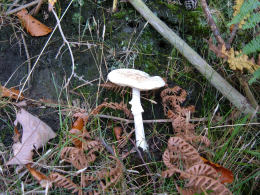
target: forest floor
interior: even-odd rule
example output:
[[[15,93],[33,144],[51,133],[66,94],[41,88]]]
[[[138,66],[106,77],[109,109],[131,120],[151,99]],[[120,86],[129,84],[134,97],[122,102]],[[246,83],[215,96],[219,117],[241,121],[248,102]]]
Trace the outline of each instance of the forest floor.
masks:
[[[58,1],[55,6],[58,18],[67,10],[61,22],[62,30],[71,47],[75,62],[74,74],[67,87],[64,88],[72,72],[71,56],[58,27],[52,36],[33,37],[22,27],[18,18],[14,14],[0,18],[0,86],[13,87],[22,90],[26,104],[23,108],[49,125],[57,135],[42,149],[34,151],[33,167],[47,176],[54,172],[64,175],[69,181],[60,177],[61,184],[48,189],[41,186],[26,169],[6,164],[13,155],[12,150],[15,118],[20,109],[15,100],[0,97],[0,193],[5,192],[12,194],[38,194],[42,193],[59,194],[70,194],[71,190],[81,188],[78,192],[99,192],[115,194],[178,194],[176,185],[184,187],[186,182],[180,176],[180,172],[168,178],[162,176],[167,167],[164,157],[168,140],[177,134],[169,114],[165,112],[166,104],[162,99],[162,91],[178,86],[185,91],[184,99],[178,105],[189,110],[190,106],[194,106],[191,116],[181,116],[184,120],[194,119],[192,128],[197,136],[207,137],[211,144],[190,143],[196,153],[216,166],[220,166],[233,173],[233,181],[224,186],[235,194],[256,194],[259,187],[260,164],[259,141],[259,122],[241,113],[218,91],[166,40],[128,3],[119,1],[116,13],[111,11],[113,1],[76,0],[70,6],[70,1]],[[180,5],[169,4],[165,1],[159,0],[151,1],[147,0],[146,3],[151,10],[202,57],[235,88],[245,95],[244,87],[240,85],[238,73],[229,69],[228,65],[211,51],[206,40],[213,36],[200,4],[196,10],[188,11]],[[114,86],[112,90],[101,84],[107,83],[107,76],[110,71],[119,68],[135,68],[153,75],[160,76],[166,80],[168,86],[150,93],[142,93],[143,120],[154,120],[144,124],[146,137],[149,147],[149,152],[144,152],[135,147],[132,119],[126,113],[130,108],[131,90],[127,88],[122,89]],[[85,119],[84,138],[97,141],[94,160],[87,161],[89,166],[84,170],[75,168],[68,159],[61,159],[62,150],[67,147],[72,147],[75,143],[70,131],[81,112],[92,117]],[[224,39],[230,34],[227,23],[231,21],[233,12],[232,5],[233,1],[211,1],[209,6]],[[48,4],[44,3],[35,18],[54,30],[57,22],[53,14],[48,11]],[[237,32],[233,47],[242,47],[242,40],[250,40],[255,33],[242,31]],[[260,100],[259,81],[249,86],[257,102]],[[101,179],[85,178],[84,173],[97,175],[107,168],[109,175],[103,174]],[[0,1],[0,11],[4,13],[12,1]],[[128,108],[113,104],[99,107],[104,102],[123,102]],[[115,127],[120,127],[123,132],[121,139],[116,137]],[[177,97],[181,95],[182,90],[167,95]],[[240,76],[248,80],[252,76],[246,73]],[[212,194],[206,187],[201,194]],[[157,123],[156,119],[165,119]],[[84,151],[91,157],[92,153]],[[123,139],[126,143],[122,144]]]

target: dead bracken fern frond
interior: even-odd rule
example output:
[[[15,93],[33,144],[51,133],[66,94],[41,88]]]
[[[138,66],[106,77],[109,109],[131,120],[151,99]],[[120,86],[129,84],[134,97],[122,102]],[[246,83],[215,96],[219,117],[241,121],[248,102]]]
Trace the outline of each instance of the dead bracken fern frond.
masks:
[[[127,107],[127,105],[122,102],[118,103],[114,102],[103,102],[103,103],[97,106],[90,114],[91,115],[97,115],[100,111],[101,109],[106,108],[110,108],[116,110],[120,110],[124,112],[128,118],[132,119],[133,117],[132,113]]]
[[[210,166],[205,164],[197,164],[199,165],[195,165],[186,170],[186,173],[193,174],[191,175],[205,176],[210,177],[214,179],[218,179],[218,174],[216,170]]]
[[[117,93],[121,92],[120,93],[120,95],[123,96],[127,91],[127,87],[123,87],[115,84],[111,82],[105,82],[107,83],[100,84],[100,86],[105,88],[109,90],[111,90]]]
[[[213,192],[209,194],[215,194],[228,195],[232,194],[226,187],[226,186],[221,183],[220,176],[216,170],[211,166],[204,163],[197,150],[183,139],[179,137],[171,137],[168,142],[168,146],[163,155],[163,161],[168,169],[162,172],[162,177],[167,178],[171,177],[176,174],[178,174],[180,178],[185,179],[188,181],[185,186],[188,189],[182,189],[176,186],[179,192],[189,195],[189,194],[200,193],[208,190]]]
[[[90,185],[90,180],[92,183],[96,181],[100,182],[98,187],[104,192],[105,191],[113,185],[114,185],[119,181],[123,174],[123,166],[119,159],[113,156],[109,156],[117,163],[111,163],[111,166],[109,166],[94,174],[85,175],[84,180],[85,178],[85,182],[84,186],[86,186]]]
[[[250,57],[246,56],[248,55],[242,54],[241,50],[240,52],[236,51],[232,48],[228,51],[226,49],[224,45],[222,47],[222,53],[226,55],[227,57],[227,61],[229,64],[230,69],[234,70],[238,70],[242,72],[243,72],[244,69],[248,70],[250,73],[254,73],[260,66],[256,64],[254,60],[248,58]]]
[[[74,183],[69,179],[58,173],[54,172],[52,172],[49,176],[49,177],[54,184],[55,186],[64,188],[68,190],[72,191],[72,193],[77,193],[77,192],[81,193],[81,190],[79,186]]]
[[[203,160],[201,159],[199,154],[197,150],[192,146],[179,137],[171,137],[168,141],[168,150],[180,156],[184,159],[184,162],[185,168],[189,168],[192,165],[200,164],[203,163]]]
[[[65,161],[70,163],[76,168],[80,170],[80,169],[87,168],[90,162],[94,162],[96,158],[97,157],[93,154],[89,154],[91,155],[86,156],[83,150],[78,148],[72,147],[64,147],[61,152],[61,153],[60,157]]]
[[[198,189],[198,191],[200,191],[199,189],[210,190],[214,191],[213,192],[209,194],[222,195],[231,195],[232,193],[227,189],[225,185],[221,184],[219,181],[209,177],[203,176],[197,176],[189,175],[191,176],[186,179],[189,179],[189,181],[186,185],[186,187],[192,187]]]

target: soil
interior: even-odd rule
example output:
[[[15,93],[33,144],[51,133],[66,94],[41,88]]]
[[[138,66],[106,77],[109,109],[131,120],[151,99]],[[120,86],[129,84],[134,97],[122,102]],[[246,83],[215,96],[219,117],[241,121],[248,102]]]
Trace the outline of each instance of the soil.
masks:
[[[104,1],[100,3],[96,3],[92,1],[88,1],[80,8],[77,2],[70,7],[61,24],[64,34],[69,41],[76,43],[71,45],[75,61],[75,73],[82,79],[74,78],[70,81],[69,92],[63,89],[64,84],[71,73],[71,58],[66,45],[62,47],[63,41],[61,36],[59,30],[55,32],[35,67],[29,81],[26,85],[24,95],[29,99],[35,101],[58,102],[75,99],[79,99],[83,103],[86,97],[89,105],[95,104],[96,100],[96,94],[99,82],[103,83],[106,79],[106,74],[112,69],[124,66],[144,69],[151,74],[157,74],[167,76],[164,70],[168,69],[167,65],[169,62],[165,56],[171,55],[171,52],[175,52],[170,44],[166,41],[153,29],[149,25],[145,27],[146,21],[140,17],[132,7],[128,4],[120,4],[118,13],[112,14],[110,13],[112,1]],[[33,66],[38,56],[42,51],[43,47],[48,39],[49,35],[42,37],[33,37],[23,31],[18,20],[15,17],[11,19],[9,24],[5,26],[1,26],[0,43],[0,80],[1,84],[10,87],[17,86],[20,90],[28,74],[28,62],[21,34],[23,34],[30,57],[31,65]],[[179,10],[175,13],[163,4],[153,4],[153,1],[147,1],[149,5],[157,15],[178,33],[183,34],[178,27],[181,23],[180,16],[184,14]],[[28,105],[27,110],[36,115],[46,122],[56,131],[59,129],[59,117],[57,113],[57,108],[52,108]],[[56,21],[53,15],[47,12],[47,5],[44,5],[36,18],[51,28],[55,27]],[[188,97],[187,104],[194,103],[198,104],[199,97],[196,82],[185,83],[184,89],[187,85]],[[144,114],[144,118],[149,119],[155,117],[162,118],[163,114],[160,104],[153,106],[153,110],[147,110]],[[8,118],[3,110],[1,113],[1,117],[4,122],[0,129],[9,129],[5,132],[12,132],[11,124],[15,116]],[[59,16],[65,9],[68,2],[61,1],[57,12]],[[71,90],[80,85],[85,84],[84,80],[89,81],[94,81],[92,85],[88,84],[84,87],[77,90]],[[107,95],[106,91],[100,93],[98,103],[104,101]],[[12,141],[9,135],[7,140],[5,135],[1,135],[3,141],[10,144]],[[81,16],[80,29],[79,31],[79,24],[75,18],[79,12]],[[102,39],[102,35],[104,24],[106,28],[105,40]],[[190,16],[186,19],[190,22],[194,22],[194,17]],[[171,86],[177,84],[168,80],[168,84]],[[194,30],[190,25],[185,31]],[[143,55],[136,55],[135,52],[146,53]],[[159,99],[159,92],[157,92],[155,100]],[[93,47],[85,44],[93,44]],[[85,25],[89,23],[89,28]]]

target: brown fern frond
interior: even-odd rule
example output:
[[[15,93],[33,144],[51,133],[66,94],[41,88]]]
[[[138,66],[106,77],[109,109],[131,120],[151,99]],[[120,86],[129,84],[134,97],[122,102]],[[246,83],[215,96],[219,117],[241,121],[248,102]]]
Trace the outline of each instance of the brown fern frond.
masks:
[[[188,188],[184,189],[180,187],[176,184],[175,183],[176,188],[181,195],[194,195],[196,192],[196,190],[192,188]]]
[[[98,149],[96,151],[102,148],[103,147],[101,142],[97,140],[84,140],[83,142],[83,146],[82,146],[84,150],[89,150],[94,148]]]
[[[189,180],[189,181],[186,185],[186,187],[193,187],[197,189],[211,190],[214,192],[210,194],[223,195],[231,195],[232,193],[227,189],[225,185],[222,184],[218,181],[212,178],[204,176],[198,176],[190,175]]]
[[[210,166],[205,164],[197,164],[199,165],[195,165],[191,167],[186,170],[185,171],[185,172],[190,174],[192,175],[199,176],[203,176],[210,177],[217,180],[218,178],[218,174],[216,170]]]
[[[117,162],[113,164],[112,165],[107,167],[102,170],[97,172],[97,173],[89,175],[85,175],[84,179],[85,181],[85,185],[87,186],[91,182],[99,181],[100,187],[102,191],[106,191],[107,189],[113,185],[115,185],[120,179],[123,173],[123,166],[119,159],[115,158],[117,157],[110,156],[110,158],[111,158]]]
[[[52,172],[49,176],[49,177],[54,184],[55,186],[64,188],[72,191],[72,193],[78,193],[76,192],[82,193],[82,192],[79,186],[74,183],[69,179],[58,173],[54,172]]]
[[[100,86],[106,88],[106,89],[111,90],[117,93],[121,92],[120,93],[120,95],[123,96],[127,91],[127,87],[123,87],[115,84],[111,82],[105,82],[107,83],[100,84]]]
[[[89,163],[94,161],[92,159],[87,158],[83,150],[78,148],[72,147],[64,147],[61,152],[61,159],[65,160],[67,162],[71,163],[74,167],[78,169],[82,169],[88,167]]]
[[[177,173],[179,174],[183,174],[183,171],[179,170],[181,169],[176,168],[172,167],[174,168],[171,168],[162,172],[162,174],[161,174],[163,178],[168,178],[172,176]]]
[[[200,157],[200,156],[197,150],[192,146],[188,143],[183,140],[182,138],[178,137],[171,137],[168,141],[168,148],[170,152],[172,151],[179,155],[184,157],[185,161],[185,163],[186,167],[190,167],[191,165],[202,164],[203,162],[203,161]]]
[[[133,117],[132,113],[127,107],[127,105],[122,102],[118,103],[114,102],[103,102],[103,103],[99,105],[92,111],[90,115],[95,115],[99,113],[101,109],[106,108],[110,108],[115,110],[119,110],[123,111],[128,118],[132,119]]]

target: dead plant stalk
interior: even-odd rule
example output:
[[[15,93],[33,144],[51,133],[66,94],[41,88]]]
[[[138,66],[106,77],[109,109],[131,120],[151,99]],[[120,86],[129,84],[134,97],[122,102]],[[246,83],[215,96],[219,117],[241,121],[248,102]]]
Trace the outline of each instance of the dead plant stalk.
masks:
[[[196,52],[184,41],[176,34],[162,21],[144,4],[142,0],[128,0],[133,6],[152,26],[166,39],[192,64],[201,74],[205,76],[208,81],[218,90],[234,105],[242,112],[246,114],[250,114],[254,116],[256,111],[248,102],[247,99],[234,88],[218,73],[214,69]]]

